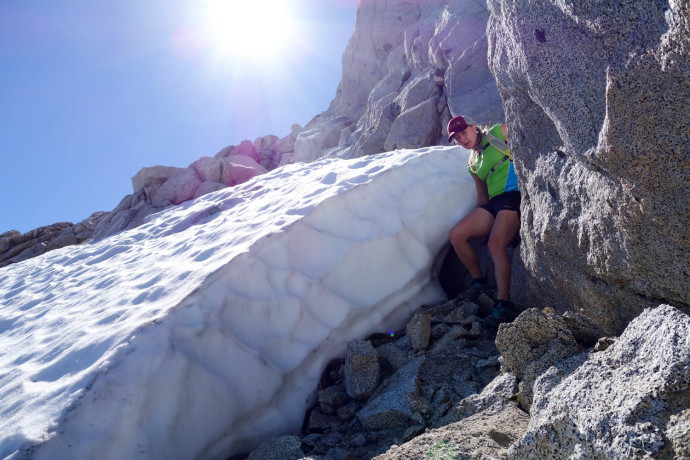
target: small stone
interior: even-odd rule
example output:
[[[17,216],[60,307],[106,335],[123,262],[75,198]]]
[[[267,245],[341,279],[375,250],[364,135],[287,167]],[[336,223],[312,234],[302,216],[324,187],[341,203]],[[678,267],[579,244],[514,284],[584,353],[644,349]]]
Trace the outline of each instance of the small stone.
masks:
[[[264,442],[255,450],[250,454],[247,460],[274,460],[299,459],[303,457],[304,453],[301,449],[301,443],[298,437],[294,436],[283,436],[270,439]]]
[[[346,362],[344,368],[344,375],[345,387],[348,395],[352,398],[358,400],[365,400],[369,398],[378,384],[380,373],[378,354],[369,341],[358,339],[354,339],[347,343],[347,351]]]
[[[426,431],[426,429],[424,425],[415,425],[405,430],[403,437],[405,441],[408,441],[422,434]]]
[[[492,298],[485,293],[481,293],[479,297],[477,298],[475,302],[479,307],[478,316],[483,317],[488,316],[492,312],[495,302]]]
[[[484,330],[482,323],[480,321],[476,321],[474,322],[473,322],[470,330],[468,334],[470,336],[475,337],[479,337],[482,333]]]
[[[455,309],[448,314],[444,319],[444,323],[452,325],[455,324],[460,324],[467,318],[476,315],[479,308],[479,306],[473,303],[469,302],[464,302]]]
[[[599,352],[604,351],[607,349],[616,342],[616,338],[614,337],[603,337],[598,340],[593,349],[594,352]]]
[[[416,350],[425,350],[428,346],[431,333],[430,322],[431,318],[430,315],[423,313],[416,313],[407,324],[407,335],[413,348]]]
[[[320,391],[318,395],[318,401],[320,405],[324,405],[331,408],[331,412],[324,411],[322,407],[322,412],[331,414],[349,400],[344,385],[338,385],[336,386],[332,386]]]
[[[470,315],[472,316],[469,316],[460,322],[460,324],[465,325],[469,325],[481,320],[482,319],[475,315]]]
[[[337,409],[336,414],[343,422],[347,422],[353,419],[359,408],[357,402],[351,401],[341,407]]]
[[[359,433],[352,437],[349,444],[355,447],[360,447],[365,445],[367,441],[366,437],[363,434]]]
[[[376,348],[382,372],[390,374],[393,373],[408,363],[407,353],[393,343],[387,343]]]
[[[329,414],[325,414],[318,409],[315,409],[311,411],[307,425],[307,432],[318,433],[324,433],[336,429],[342,424],[342,420],[338,417]]]
[[[431,330],[431,340],[434,341],[438,340],[440,338],[444,335],[450,330],[450,326],[444,323],[442,323],[434,326]]]

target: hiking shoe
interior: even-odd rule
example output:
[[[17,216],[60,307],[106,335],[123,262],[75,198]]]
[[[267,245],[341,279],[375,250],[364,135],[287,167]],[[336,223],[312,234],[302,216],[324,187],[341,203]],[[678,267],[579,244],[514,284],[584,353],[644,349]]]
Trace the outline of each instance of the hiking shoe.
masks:
[[[517,308],[512,302],[505,300],[498,300],[495,305],[490,315],[484,319],[484,326],[488,328],[497,329],[500,323],[505,323],[512,322],[520,313]]]
[[[480,283],[474,280],[472,284],[469,288],[462,292],[457,296],[456,300],[461,301],[475,301],[482,293],[486,293],[490,292],[490,288],[488,284]]]

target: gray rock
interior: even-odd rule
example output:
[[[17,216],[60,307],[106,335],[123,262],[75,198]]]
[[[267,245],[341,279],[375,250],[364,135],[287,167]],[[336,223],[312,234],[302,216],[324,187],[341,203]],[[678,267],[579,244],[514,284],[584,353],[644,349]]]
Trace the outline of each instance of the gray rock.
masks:
[[[407,353],[402,350],[393,343],[387,343],[375,348],[378,356],[381,367],[387,366],[394,372],[406,365],[408,362]]]
[[[344,367],[344,382],[347,393],[351,398],[358,400],[366,400],[372,395],[379,381],[380,371],[377,352],[368,340],[354,339],[347,343],[346,361]]]
[[[604,351],[609,348],[609,347],[615,343],[616,339],[615,337],[601,337],[597,342],[593,348],[593,352],[597,352]]]
[[[444,323],[451,324],[464,324],[464,322],[468,317],[476,315],[479,308],[479,306],[473,303],[469,302],[462,302],[452,311],[443,319]]]
[[[74,225],[68,222],[60,222],[55,224],[37,228],[23,234],[17,231],[4,232],[0,239],[0,267],[25,260],[44,253],[50,250],[65,246],[69,244],[76,244],[76,238],[74,235]]]
[[[448,412],[435,426],[447,425],[461,420],[483,411],[488,414],[492,414],[504,409],[508,405],[515,405],[511,401],[518,390],[517,378],[512,373],[505,373],[498,376],[491,382],[478,394],[471,395],[465,398],[452,408]]]
[[[550,367],[582,351],[570,330],[560,316],[552,312],[541,312],[536,309],[529,309],[524,312],[512,323],[500,325],[496,340],[496,345],[502,357],[503,365],[518,377],[520,390],[520,405],[528,411],[532,401],[532,390],[535,379]]]
[[[470,329],[468,333],[468,336],[473,337],[479,337],[484,331],[485,330],[482,324],[482,322],[478,321],[473,321],[471,325]]]
[[[413,349],[418,350],[424,350],[428,347],[431,332],[430,319],[430,315],[423,313],[416,313],[408,322],[406,328],[408,337]]]
[[[479,307],[479,308],[476,314],[482,317],[488,316],[492,312],[495,302],[492,298],[485,293],[481,293],[477,300],[475,302]]]
[[[435,143],[439,136],[440,129],[439,116],[436,105],[437,101],[433,98],[419,104],[403,112],[397,116],[391,126],[383,146],[384,151],[389,151],[397,149],[414,148],[418,148],[425,145],[431,145]]]
[[[336,386],[332,386],[319,391],[318,396],[318,400],[321,411],[327,414],[332,414],[349,400],[344,385],[338,385]]]
[[[690,54],[688,50],[688,0],[643,2],[536,2],[529,0],[489,0],[491,19],[487,29],[490,45],[489,63],[503,99],[511,146],[523,192],[522,254],[528,274],[530,294],[540,307],[549,305],[561,311],[579,309],[610,334],[617,334],[644,309],[660,302],[690,306],[690,290],[686,289],[690,258],[676,256],[689,253],[690,214],[687,210],[690,170],[687,166],[688,146],[682,134],[690,128]]]
[[[594,346],[600,338],[604,336],[606,332],[589,318],[576,312],[567,311],[563,314],[562,319],[567,327],[571,330],[576,341],[584,347],[588,348]]]
[[[432,346],[430,353],[432,356],[442,354],[448,349],[454,347],[462,348],[465,342],[463,338],[469,336],[467,329],[460,325],[454,326]]]
[[[417,424],[423,424],[423,418],[410,401],[416,399],[419,395],[419,374],[421,366],[425,361],[425,357],[419,357],[409,363],[384,382],[382,386],[366,405],[357,413],[357,418],[365,429],[372,430],[377,430],[394,427],[407,427]]]
[[[352,420],[355,416],[359,408],[356,402],[350,401],[341,407],[337,409],[336,414],[342,421],[346,422]]]
[[[48,251],[60,248],[71,245],[74,245],[78,243],[78,239],[75,233],[73,228],[69,228],[60,233],[57,237],[49,242],[46,246],[46,251]]]
[[[510,450],[510,459],[559,458],[624,458],[628,459],[657,458],[687,458],[689,433],[688,416],[690,404],[688,389],[690,382],[690,317],[669,305],[663,305],[657,308],[647,310],[632,322],[616,342],[605,351],[573,358],[549,370],[536,381],[529,430]]]
[[[283,437],[273,438],[264,442],[255,450],[250,454],[247,460],[297,460],[304,458],[304,453],[301,449],[301,443],[298,437],[294,436],[281,436]]]
[[[470,416],[458,422],[435,429],[423,434],[400,446],[393,446],[384,454],[374,457],[377,460],[408,460],[431,459],[473,459],[484,460],[507,459],[508,448],[524,433],[528,426],[529,416],[512,404],[507,404],[497,411],[493,412],[484,411]]]
[[[99,220],[92,233],[92,239],[97,240],[127,229],[135,227],[143,223],[146,216],[156,211],[154,207],[147,202],[147,188],[145,188],[134,194],[128,195],[109,213]]]
[[[434,325],[431,329],[430,342],[434,342],[443,337],[446,333],[450,331],[450,326],[444,323]]]
[[[324,413],[318,408],[310,412],[306,427],[306,431],[310,433],[323,433],[332,431],[338,428],[342,424],[342,420],[338,417],[334,415]]]
[[[444,142],[445,125],[452,115],[460,112],[469,113],[487,123],[502,121],[504,117],[496,84],[488,68],[487,57],[488,42],[485,35],[488,13],[484,4],[463,0],[444,2],[415,2],[374,0],[360,6],[355,25],[355,31],[343,55],[343,75],[336,96],[328,110],[311,120],[294,147],[297,161],[307,161],[323,157],[352,158],[398,148],[417,148]],[[322,140],[327,137],[331,137],[330,143]],[[335,132],[340,135],[336,142]]]

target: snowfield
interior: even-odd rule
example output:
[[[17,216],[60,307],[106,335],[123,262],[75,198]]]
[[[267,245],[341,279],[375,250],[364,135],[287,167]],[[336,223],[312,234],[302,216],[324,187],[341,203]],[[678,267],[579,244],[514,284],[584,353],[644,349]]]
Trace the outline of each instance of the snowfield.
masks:
[[[350,160],[328,160],[279,168],[241,185],[217,191],[149,217],[147,224],[93,243],[63,248],[0,270],[0,458],[46,458],[222,458],[251,448],[268,436],[298,431],[326,362],[343,353],[347,340],[401,327],[411,311],[422,303],[440,300],[445,296],[432,275],[432,265],[447,241],[448,230],[476,204],[475,185],[466,171],[468,151],[455,147],[436,147],[393,152]]]

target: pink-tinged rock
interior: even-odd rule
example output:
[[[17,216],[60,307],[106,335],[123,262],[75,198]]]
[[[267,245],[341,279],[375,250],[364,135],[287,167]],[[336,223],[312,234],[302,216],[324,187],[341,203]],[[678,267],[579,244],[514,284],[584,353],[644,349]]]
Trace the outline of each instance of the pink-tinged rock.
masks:
[[[226,187],[226,185],[219,182],[210,181],[206,181],[201,183],[197,189],[195,193],[193,198],[195,199],[206,194],[219,190]]]
[[[152,204],[156,207],[162,207],[172,204],[176,205],[193,198],[197,189],[202,182],[193,168],[188,167],[180,170],[174,173],[156,192],[152,199]]]
[[[136,194],[145,187],[153,185],[160,185],[173,175],[173,174],[182,169],[177,167],[167,166],[154,166],[152,167],[146,167],[142,168],[131,178],[133,189],[133,193]]]
[[[233,150],[232,156],[244,156],[252,158],[256,161],[260,161],[260,158],[252,142],[247,140],[243,140],[238,147]]]
[[[189,166],[195,170],[202,182],[212,181],[213,182],[219,182],[222,174],[223,162],[221,159],[209,157],[203,157],[193,163]]]
[[[220,150],[214,157],[217,158],[224,158],[230,156],[235,148],[237,148],[233,145],[231,145]]]
[[[224,166],[222,176],[220,182],[226,185],[236,185],[245,182],[253,177],[257,175],[266,173],[267,170],[250,157],[239,155],[234,155],[234,156],[224,159]]]

